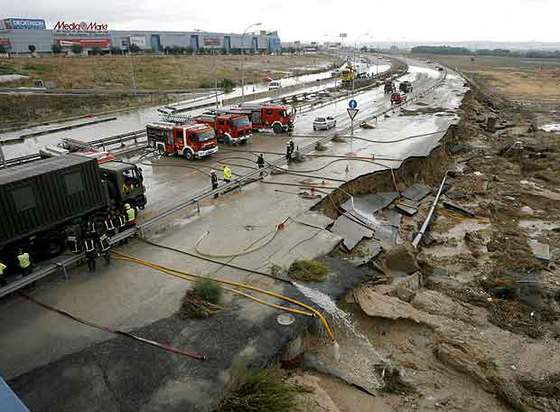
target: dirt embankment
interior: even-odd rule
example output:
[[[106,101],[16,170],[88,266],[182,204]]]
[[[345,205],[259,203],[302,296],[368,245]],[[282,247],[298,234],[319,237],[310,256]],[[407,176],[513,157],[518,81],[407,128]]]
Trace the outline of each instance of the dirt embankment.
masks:
[[[361,177],[345,185],[345,191],[354,195],[390,191],[420,182],[436,188],[445,171],[449,171],[444,193],[430,227],[417,253],[402,255],[415,260],[420,273],[409,275],[390,270],[392,251],[382,252],[377,259],[377,279],[363,284],[349,295],[342,306],[354,316],[356,326],[399,372],[400,390],[389,384],[376,399],[375,405],[382,410],[510,411],[560,411],[560,273],[557,254],[560,249],[560,191],[560,143],[556,135],[535,130],[532,112],[503,100],[496,100],[474,89],[464,100],[462,122],[447,134],[441,147],[434,150],[429,158],[407,160],[395,174],[383,172]],[[422,202],[416,216],[403,218],[399,235],[405,243],[411,241],[425,219],[432,201],[432,195]],[[330,383],[318,374],[316,381],[341,411],[347,410],[344,399],[354,390]],[[335,217],[339,213],[333,203],[327,198],[319,206],[328,216]],[[450,202],[475,214],[469,216],[444,207],[443,201]],[[347,200],[347,195],[338,190],[332,197],[337,206]]]

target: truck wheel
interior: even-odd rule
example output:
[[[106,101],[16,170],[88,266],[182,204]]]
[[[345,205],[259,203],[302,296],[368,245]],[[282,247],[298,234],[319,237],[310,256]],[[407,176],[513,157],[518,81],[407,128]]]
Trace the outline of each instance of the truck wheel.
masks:
[[[275,134],[279,134],[283,132],[283,128],[279,123],[275,123],[273,127],[273,131]]]
[[[188,149],[185,149],[183,153],[183,157],[187,160],[191,160],[194,156],[192,151]]]
[[[45,253],[48,257],[53,257],[57,256],[61,254],[64,248],[63,241],[59,238],[50,238],[47,243]]]

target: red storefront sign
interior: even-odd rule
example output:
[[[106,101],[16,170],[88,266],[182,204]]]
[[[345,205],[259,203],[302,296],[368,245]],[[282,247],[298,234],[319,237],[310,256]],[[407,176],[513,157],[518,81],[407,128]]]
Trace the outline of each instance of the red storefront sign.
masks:
[[[7,39],[0,38],[0,46],[9,47],[10,47],[10,41],[11,40]]]
[[[74,45],[80,45],[83,49],[96,48],[106,49],[111,47],[111,39],[72,39],[70,40],[58,40],[59,45],[62,47],[71,47]]]

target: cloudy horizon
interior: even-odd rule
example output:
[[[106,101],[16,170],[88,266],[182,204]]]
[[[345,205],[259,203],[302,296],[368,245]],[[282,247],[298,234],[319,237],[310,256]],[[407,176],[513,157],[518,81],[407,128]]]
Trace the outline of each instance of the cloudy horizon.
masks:
[[[471,0],[466,7],[457,7],[441,0],[426,0],[422,2],[403,0],[397,3],[376,4],[362,0],[346,3],[331,0],[299,2],[288,0],[282,3],[268,1],[240,0],[234,3],[221,0],[208,0],[202,5],[173,0],[155,2],[147,0],[99,0],[89,3],[69,2],[65,0],[27,0],[22,3],[11,3],[2,7],[2,17],[41,18],[47,20],[47,27],[52,28],[60,19],[69,22],[91,21],[108,24],[110,30],[136,30],[241,32],[251,23],[262,22],[261,30],[278,30],[282,41],[339,41],[338,33],[348,33],[347,42],[475,42],[479,41],[502,42],[560,42],[560,32],[557,28],[557,20],[560,13],[560,2],[552,0],[499,0],[492,2],[480,0]]]

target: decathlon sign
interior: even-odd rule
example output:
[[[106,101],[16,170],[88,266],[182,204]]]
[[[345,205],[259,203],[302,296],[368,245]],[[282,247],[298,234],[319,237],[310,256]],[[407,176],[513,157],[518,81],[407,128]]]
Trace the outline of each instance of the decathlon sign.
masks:
[[[71,33],[75,32],[84,33],[106,33],[108,30],[108,25],[95,22],[72,22],[68,23],[64,21],[58,21],[52,30],[59,32]]]

